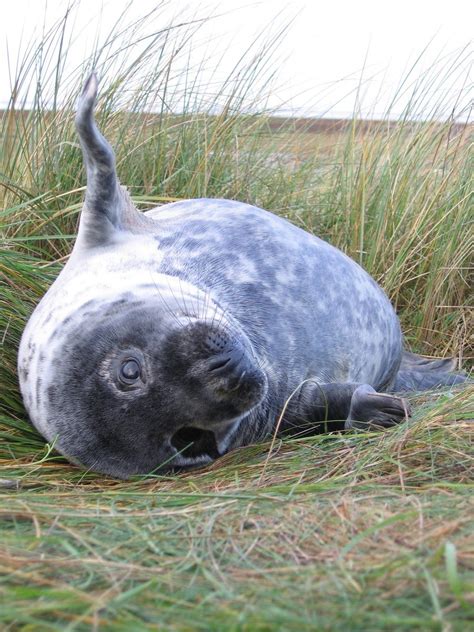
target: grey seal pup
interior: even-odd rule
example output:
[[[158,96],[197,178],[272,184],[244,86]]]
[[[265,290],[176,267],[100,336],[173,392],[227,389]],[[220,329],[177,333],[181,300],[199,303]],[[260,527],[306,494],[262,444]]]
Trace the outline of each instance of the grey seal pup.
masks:
[[[232,449],[265,438],[275,431],[301,434],[358,427],[394,425],[409,416],[408,402],[390,392],[462,382],[463,377],[449,374],[451,360],[429,361],[403,351],[399,321],[383,290],[358,264],[329,244],[264,210],[234,200],[202,199],[175,202],[141,214],[117,179],[114,153],[97,128],[93,116],[98,81],[94,73],[88,79],[79,100],[76,122],[87,172],[87,189],[76,242],[67,264],[34,311],[24,331],[18,358],[19,383],[29,417],[40,433],[74,464],[118,478],[203,465]]]

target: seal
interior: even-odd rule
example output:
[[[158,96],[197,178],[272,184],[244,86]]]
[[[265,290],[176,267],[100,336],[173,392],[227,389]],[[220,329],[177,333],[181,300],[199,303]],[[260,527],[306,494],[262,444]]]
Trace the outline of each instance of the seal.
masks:
[[[67,264],[34,311],[24,331],[19,350],[18,369],[21,390],[28,415],[39,432],[73,463],[118,478],[203,465],[232,449],[264,438],[275,431],[304,434],[327,430],[392,426],[411,414],[407,401],[391,392],[457,383],[465,378],[450,374],[451,360],[430,361],[403,352],[399,321],[385,293],[357,263],[329,244],[265,210],[235,201],[211,199],[180,201],[140,214],[117,179],[114,153],[97,128],[93,116],[98,84],[94,73],[88,79],[79,100],[76,121],[87,173],[87,189],[76,242]]]

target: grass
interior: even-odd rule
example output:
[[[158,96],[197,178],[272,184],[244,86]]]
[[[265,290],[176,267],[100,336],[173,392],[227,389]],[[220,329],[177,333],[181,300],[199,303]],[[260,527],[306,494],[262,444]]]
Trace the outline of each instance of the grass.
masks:
[[[280,130],[260,97],[270,90],[274,57],[281,34],[278,30],[246,53],[230,77],[218,86],[199,85],[200,69],[183,65],[200,23],[183,19],[182,27],[152,28],[158,12],[131,23],[127,14],[78,70],[66,73],[64,62],[75,35],[69,15],[28,48],[14,70],[13,98],[2,118],[0,293],[0,626],[8,630],[375,630],[467,630],[474,617],[474,554],[472,534],[473,405],[472,388],[413,396],[414,419],[390,432],[277,440],[269,457],[270,443],[239,449],[206,469],[177,476],[139,479],[124,483],[77,470],[47,446],[25,419],[16,380],[16,351],[27,316],[57,274],[71,249],[85,185],[81,156],[73,128],[73,105],[85,74],[93,65],[104,78],[98,113],[99,123],[116,148],[119,173],[140,208],[183,197],[220,196],[249,201],[279,213],[333,242],[365,266],[382,284],[398,309],[410,348],[434,355],[456,354],[467,365],[473,356],[469,307],[473,166],[469,143],[473,125],[455,123],[457,112],[440,123],[443,103],[433,97],[453,74],[466,71],[467,50],[448,60],[421,79],[414,70],[402,86],[413,94],[403,118],[369,123],[353,118],[345,128],[314,133],[290,121]],[[28,84],[33,106],[25,107]]]
[[[23,481],[20,490],[5,491],[1,509],[4,580],[1,585],[3,601],[0,622],[60,629],[287,630],[465,630],[473,611],[472,536],[472,454],[468,457],[473,424],[464,419],[473,413],[466,393],[450,397],[438,394],[436,400],[421,405],[413,422],[384,435],[336,436],[280,442],[263,472],[268,444],[239,450],[206,470],[178,477],[122,483],[79,472],[62,463],[21,460],[3,465],[3,475]]]

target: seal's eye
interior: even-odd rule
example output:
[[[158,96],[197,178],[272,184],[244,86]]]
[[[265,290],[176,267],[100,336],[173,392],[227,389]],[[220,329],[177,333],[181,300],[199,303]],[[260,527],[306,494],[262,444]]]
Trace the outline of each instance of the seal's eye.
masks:
[[[130,384],[134,382],[139,378],[141,373],[140,366],[137,360],[133,359],[129,359],[122,363],[120,368],[119,375],[120,380],[126,384]]]

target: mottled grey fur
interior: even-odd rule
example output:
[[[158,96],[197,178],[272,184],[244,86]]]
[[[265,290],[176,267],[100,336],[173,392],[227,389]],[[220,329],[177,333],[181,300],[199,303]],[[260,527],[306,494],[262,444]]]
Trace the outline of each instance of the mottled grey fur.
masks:
[[[119,477],[207,463],[232,448],[260,440],[273,432],[281,411],[285,410],[279,430],[301,434],[331,429],[393,425],[410,415],[407,401],[386,391],[453,383],[463,378],[438,371],[452,366],[431,364],[412,354],[402,354],[402,337],[397,316],[383,291],[363,269],[337,249],[265,210],[235,201],[206,199],[177,202],[141,215],[117,180],[113,152],[92,121],[98,82],[93,74],[85,85],[78,108],[77,125],[87,168],[87,191],[77,241],[69,262],[34,312],[24,332],[19,353],[19,377],[25,404],[33,424],[69,458],[86,467]]]

